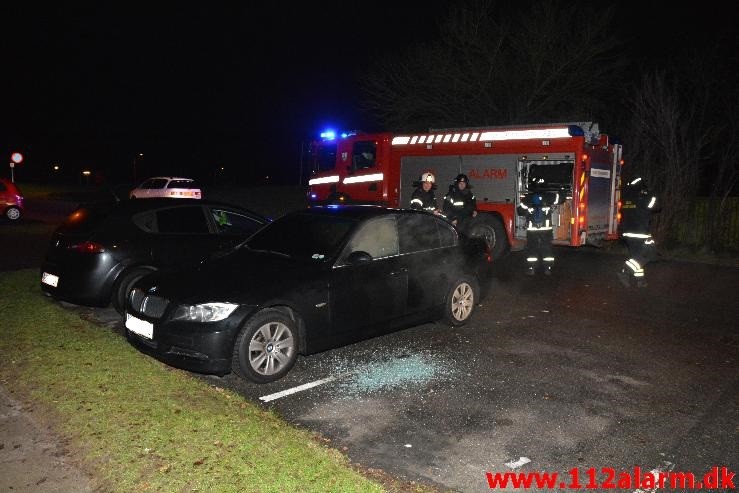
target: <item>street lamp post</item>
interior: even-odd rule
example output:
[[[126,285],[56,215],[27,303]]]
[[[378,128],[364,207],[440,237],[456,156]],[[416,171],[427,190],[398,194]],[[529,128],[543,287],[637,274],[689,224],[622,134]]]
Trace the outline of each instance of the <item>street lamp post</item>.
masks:
[[[136,181],[137,175],[137,170],[136,166],[137,164],[137,160],[141,157],[143,157],[143,153],[139,153],[134,156],[133,161],[133,180]]]

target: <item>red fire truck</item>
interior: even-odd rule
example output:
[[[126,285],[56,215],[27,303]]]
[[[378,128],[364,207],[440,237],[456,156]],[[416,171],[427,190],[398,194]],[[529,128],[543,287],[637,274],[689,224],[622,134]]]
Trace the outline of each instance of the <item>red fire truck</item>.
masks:
[[[526,192],[557,191],[567,198],[554,210],[554,244],[580,246],[617,238],[619,186],[622,163],[622,146],[598,131],[598,123],[582,123],[544,124],[521,126],[433,130],[424,133],[394,134],[389,133],[326,135],[311,145],[312,167],[308,195],[312,204],[350,203],[379,204],[401,208],[409,206],[411,196],[423,172],[430,171],[435,175],[438,188],[436,195],[440,205],[449,185],[460,172],[467,175],[477,200],[478,215],[470,229],[471,234],[485,237],[497,259],[510,249],[517,250],[525,245],[525,224],[515,209]]]

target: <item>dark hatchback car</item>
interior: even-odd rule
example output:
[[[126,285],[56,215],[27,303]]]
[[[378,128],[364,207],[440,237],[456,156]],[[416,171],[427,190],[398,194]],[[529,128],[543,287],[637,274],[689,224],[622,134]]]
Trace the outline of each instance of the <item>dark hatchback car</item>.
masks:
[[[203,373],[225,374],[231,372],[260,384],[282,378],[294,365],[298,353],[310,354],[421,323],[443,318],[454,326],[468,322],[489,274],[492,256],[484,241],[464,236],[443,219],[425,212],[370,206],[327,206],[295,211],[272,222],[231,252],[176,273],[155,273],[135,283],[126,304],[126,337],[144,352],[176,367]]]
[[[199,199],[150,199],[81,205],[58,227],[53,235],[41,268],[41,287],[43,291],[58,299],[80,305],[105,307],[111,303],[122,314],[126,295],[134,281],[153,271],[172,269],[198,261],[220,250],[232,247],[243,241],[269,222],[268,218],[237,206]]]

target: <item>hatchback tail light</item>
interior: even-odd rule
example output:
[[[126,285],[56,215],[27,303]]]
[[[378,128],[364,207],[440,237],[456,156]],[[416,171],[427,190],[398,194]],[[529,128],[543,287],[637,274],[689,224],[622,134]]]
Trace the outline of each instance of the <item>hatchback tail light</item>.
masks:
[[[105,252],[105,248],[100,244],[95,242],[89,241],[84,241],[84,242],[68,245],[67,249],[75,251],[81,253],[85,253],[96,254]]]

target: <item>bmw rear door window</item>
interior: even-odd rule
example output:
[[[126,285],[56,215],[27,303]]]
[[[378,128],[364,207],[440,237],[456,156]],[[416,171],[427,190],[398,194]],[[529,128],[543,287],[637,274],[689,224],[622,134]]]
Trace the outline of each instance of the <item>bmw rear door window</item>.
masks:
[[[441,220],[435,220],[441,243],[441,247],[449,247],[453,246],[457,244],[457,235],[456,231],[448,222]]]
[[[408,214],[399,217],[398,231],[400,248],[400,253],[403,254],[439,248],[440,242],[435,218],[427,214]]]

